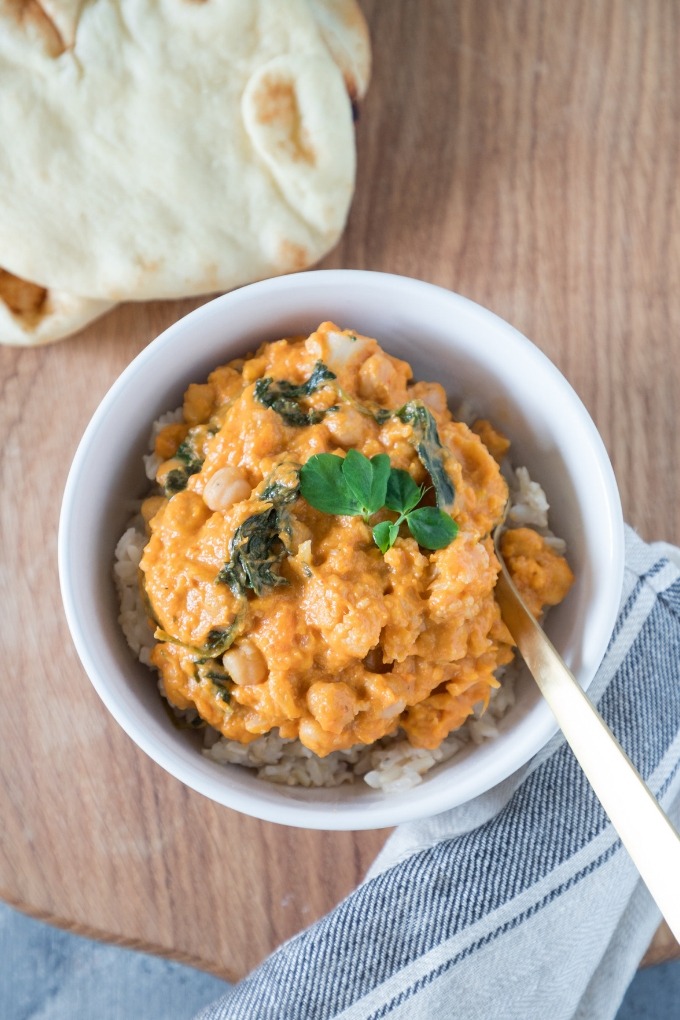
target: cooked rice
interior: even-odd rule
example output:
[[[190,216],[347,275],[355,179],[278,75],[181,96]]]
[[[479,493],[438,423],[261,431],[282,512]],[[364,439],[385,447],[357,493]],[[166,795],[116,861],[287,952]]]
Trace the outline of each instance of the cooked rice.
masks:
[[[204,726],[204,754],[216,763],[242,766],[255,770],[258,778],[283,785],[310,787],[334,787],[361,779],[370,787],[392,793],[408,790],[418,785],[426,773],[437,765],[452,758],[471,743],[478,744],[499,736],[499,724],[515,703],[514,689],[517,669],[511,664],[496,671],[501,686],[492,691],[488,707],[483,714],[475,714],[433,750],[413,747],[400,732],[383,738],[370,746],[360,745],[320,758],[296,739],[283,739],[275,729],[246,744],[224,738],[212,727]],[[136,518],[118,542],[115,552],[114,576],[120,602],[119,622],[129,645],[142,663],[151,668],[149,654],[155,643],[138,584],[138,570],[146,540],[141,518]],[[531,479],[525,466],[506,472],[510,491],[509,527],[533,526],[560,554],[566,549],[564,541],[554,536],[548,527],[548,502],[540,485]],[[151,450],[158,431],[166,424],[181,420],[182,414],[180,410],[166,413],[154,424],[150,438]],[[144,458],[147,476],[153,481],[160,461],[153,452]],[[186,719],[187,713],[176,712]]]
[[[566,550],[566,542],[552,533],[548,525],[549,504],[544,491],[538,483],[532,480],[526,467],[509,468],[504,473],[509,486],[510,504],[507,523],[509,527],[533,527],[557,553],[563,555]]]
[[[156,643],[152,631],[147,622],[147,618],[138,581],[138,570],[146,540],[144,532],[132,525],[126,531],[118,542],[115,552],[114,577],[119,597],[120,612],[118,619],[128,643],[140,661],[151,668],[150,651]]]

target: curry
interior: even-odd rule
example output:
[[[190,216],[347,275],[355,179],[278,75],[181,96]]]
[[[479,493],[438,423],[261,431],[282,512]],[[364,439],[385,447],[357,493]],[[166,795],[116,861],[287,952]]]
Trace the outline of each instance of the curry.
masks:
[[[453,418],[441,384],[413,381],[410,365],[384,352],[375,340],[325,322],[307,338],[290,338],[263,345],[253,356],[217,368],[203,384],[190,384],[184,398],[183,421],[163,427],[156,439],[158,490],[142,505],[149,535],[140,566],[140,585],[157,641],[150,656],[168,701],[179,710],[191,709],[227,738],[246,743],[274,728],[322,756],[402,730],[415,747],[434,748],[488,698],[499,682],[494,673],[513,657],[512,642],[493,596],[499,568],[490,534],[503,516],[509,491],[499,465],[509,443],[486,420],[469,427]],[[523,528],[506,533],[503,549],[514,577],[535,613],[562,600],[574,579],[567,564],[535,530]],[[375,505],[333,504],[329,494],[305,498],[305,482],[314,464],[337,472],[352,466],[375,487],[379,473],[414,494],[411,508],[400,515],[383,486]],[[443,538],[416,526],[419,520],[446,524]]]

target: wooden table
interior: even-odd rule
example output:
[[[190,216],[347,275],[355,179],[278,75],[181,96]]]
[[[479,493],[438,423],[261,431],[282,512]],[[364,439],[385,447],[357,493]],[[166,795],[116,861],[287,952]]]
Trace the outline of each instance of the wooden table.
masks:
[[[680,43],[680,10],[673,0],[454,0],[366,1],[376,59],[373,81],[358,124],[358,184],[344,239],[322,266],[388,270],[439,283],[490,307],[530,337],[554,360],[580,394],[604,437],[619,481],[626,518],[647,538],[680,542],[680,429],[676,426],[680,397],[680,91],[676,67]],[[0,896],[25,910],[78,931],[178,957],[235,980],[284,940],[330,908],[359,881],[389,833],[321,833],[288,829],[242,817],[186,789],[145,757],[109,717],[79,665],[64,620],[57,581],[56,532],[62,489],[75,447],[93,410],[119,372],[157,333],[200,300],[122,306],[77,337],[45,349],[0,351],[2,513],[2,652]],[[680,952],[670,936],[653,958]]]

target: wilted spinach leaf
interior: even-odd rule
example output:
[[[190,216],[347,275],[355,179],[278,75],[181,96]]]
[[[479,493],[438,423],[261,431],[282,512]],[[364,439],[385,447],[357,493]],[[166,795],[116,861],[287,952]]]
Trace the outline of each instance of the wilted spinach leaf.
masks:
[[[411,401],[394,413],[402,421],[411,425],[414,433],[416,451],[420,460],[432,479],[437,505],[441,509],[448,512],[452,510],[455,497],[455,490],[444,464],[443,450],[434,417],[421,401]]]
[[[169,497],[186,488],[189,476],[198,473],[201,469],[203,462],[196,449],[195,444],[196,437],[190,432],[178,448],[173,459],[179,461],[181,466],[168,472],[163,483],[164,494]]]
[[[218,583],[226,583],[236,596],[243,596],[248,588],[259,596],[267,588],[289,583],[277,571],[287,552],[287,546],[281,536],[290,534],[291,530],[287,507],[299,497],[299,479],[297,468],[290,464],[281,464],[272,474],[259,498],[262,503],[270,503],[271,506],[250,516],[237,528],[229,545],[230,558],[215,578]]]
[[[276,380],[269,377],[256,380],[254,398],[266,407],[270,408],[280,415],[287,424],[293,426],[301,426],[318,424],[329,410],[303,409],[301,402],[319,389],[327,382],[336,378],[335,374],[322,362],[318,360],[310,377],[303,384],[294,384],[287,380]]]
[[[279,586],[288,582],[276,571],[286,554],[286,548],[280,537],[281,527],[279,511],[273,506],[266,510],[255,514],[246,519],[236,530],[229,546],[230,559],[217,575],[217,582],[227,584],[236,596],[243,595],[247,589],[251,589],[257,596],[261,595],[265,588]]]

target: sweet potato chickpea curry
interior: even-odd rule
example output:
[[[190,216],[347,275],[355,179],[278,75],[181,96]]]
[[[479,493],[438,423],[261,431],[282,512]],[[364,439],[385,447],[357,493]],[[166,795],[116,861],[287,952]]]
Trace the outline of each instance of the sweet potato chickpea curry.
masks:
[[[498,464],[509,444],[486,420],[471,428],[452,417],[440,384],[413,381],[410,365],[383,352],[376,341],[325,322],[310,336],[265,344],[252,356],[215,369],[204,384],[190,384],[184,398],[183,421],[163,427],[156,439],[158,493],[142,504],[149,537],[140,566],[140,584],[157,641],[150,655],[168,701],[179,710],[192,709],[227,738],[246,743],[276,727],[285,738],[297,738],[317,755],[372,742],[401,728],[415,747],[436,748],[499,684],[493,672],[512,658],[512,642],[493,596],[499,567],[490,535],[502,516],[509,493]],[[562,601],[573,579],[568,566],[534,530],[519,527],[505,535],[510,570],[535,612]],[[394,487],[410,495],[410,512],[395,503]]]

